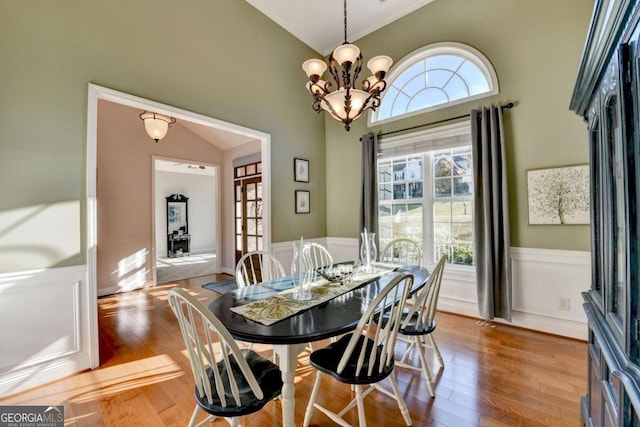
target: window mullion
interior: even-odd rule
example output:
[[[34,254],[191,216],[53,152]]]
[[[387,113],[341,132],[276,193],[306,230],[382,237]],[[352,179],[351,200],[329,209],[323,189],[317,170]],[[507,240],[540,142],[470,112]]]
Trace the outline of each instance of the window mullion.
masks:
[[[423,251],[423,262],[427,265],[432,265],[434,260],[434,233],[433,226],[434,194],[433,190],[434,186],[433,173],[433,156],[431,152],[423,153],[423,233],[424,239],[422,243]]]

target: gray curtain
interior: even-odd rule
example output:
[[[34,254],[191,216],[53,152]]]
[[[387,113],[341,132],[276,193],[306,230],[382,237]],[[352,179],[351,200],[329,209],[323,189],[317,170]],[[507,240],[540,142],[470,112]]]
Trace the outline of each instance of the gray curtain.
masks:
[[[502,112],[501,107],[490,106],[471,111],[473,165],[474,181],[474,236],[479,313],[486,321],[498,317],[511,322],[511,297],[512,293],[509,250],[510,244],[507,175]]]
[[[377,163],[378,141],[377,135],[370,134],[366,134],[361,137],[362,149],[361,197],[359,230],[361,234],[365,227],[368,232],[375,232],[375,244],[380,254],[379,235],[377,232],[378,224],[378,200],[377,177]],[[362,239],[359,235],[359,244],[362,245]]]

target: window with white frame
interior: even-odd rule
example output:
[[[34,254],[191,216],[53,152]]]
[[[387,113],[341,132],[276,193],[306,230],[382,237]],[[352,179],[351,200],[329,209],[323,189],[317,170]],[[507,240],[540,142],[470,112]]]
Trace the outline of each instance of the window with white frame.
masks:
[[[387,87],[382,96],[380,107],[369,114],[369,124],[384,122],[493,95],[499,93],[498,83],[496,73],[488,59],[480,52],[473,47],[460,43],[448,42],[433,44],[416,50],[398,62],[390,71],[386,78]]]
[[[392,239],[409,238],[421,245],[424,256],[424,262],[428,265],[436,262],[443,255],[447,256],[449,265],[474,266],[474,258],[472,237],[473,227],[473,199],[472,156],[468,123],[451,127],[438,135],[416,134],[386,143],[381,143],[378,161],[378,180],[379,216],[378,229],[381,247],[385,247]]]

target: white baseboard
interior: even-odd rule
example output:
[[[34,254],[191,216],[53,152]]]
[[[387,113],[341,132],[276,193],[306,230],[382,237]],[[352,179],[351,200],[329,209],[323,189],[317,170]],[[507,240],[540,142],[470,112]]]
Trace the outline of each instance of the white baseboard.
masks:
[[[512,322],[508,322],[501,319],[494,319],[494,323],[502,323],[542,332],[583,340],[587,339],[588,332],[586,322],[579,322],[523,312],[514,310],[512,313]],[[474,318],[480,319],[477,303],[474,301],[465,301],[443,297],[439,297],[438,310],[440,311],[462,315]]]
[[[115,286],[111,287],[97,288],[97,295],[98,297],[102,297],[114,294],[122,290],[121,289],[121,288],[117,286]]]
[[[512,324],[516,326],[557,335],[573,338],[586,341],[588,338],[588,329],[586,321],[582,322],[529,313],[514,310],[512,313]]]
[[[223,267],[222,266],[221,271],[222,273],[227,274],[234,276],[235,274],[235,268]]]
[[[213,247],[199,248],[193,248],[192,246],[190,253],[191,255],[208,254],[217,254],[217,250]]]
[[[143,284],[130,289],[124,289],[119,286],[115,286],[107,287],[97,288],[97,297],[101,297],[111,295],[116,293],[132,291],[154,286],[157,284],[149,280]]]

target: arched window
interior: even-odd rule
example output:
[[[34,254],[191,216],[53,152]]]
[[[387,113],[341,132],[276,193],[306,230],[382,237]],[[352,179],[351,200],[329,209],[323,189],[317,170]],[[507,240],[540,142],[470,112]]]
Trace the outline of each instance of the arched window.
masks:
[[[388,121],[492,95],[499,93],[498,83],[495,71],[486,57],[473,47],[459,43],[448,42],[433,44],[416,50],[398,62],[387,75],[387,87],[383,94],[380,107],[369,115],[369,124]]]

